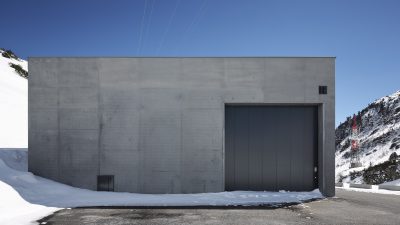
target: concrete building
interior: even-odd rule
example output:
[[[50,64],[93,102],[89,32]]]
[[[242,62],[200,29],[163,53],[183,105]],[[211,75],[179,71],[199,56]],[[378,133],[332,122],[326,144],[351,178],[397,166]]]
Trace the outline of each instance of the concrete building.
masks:
[[[96,190],[148,193],[179,193],[218,192],[228,190],[277,190],[307,191],[319,188],[325,196],[334,196],[335,59],[330,57],[247,57],[195,58],[46,58],[34,57],[29,59],[29,171],[41,176],[74,186]]]

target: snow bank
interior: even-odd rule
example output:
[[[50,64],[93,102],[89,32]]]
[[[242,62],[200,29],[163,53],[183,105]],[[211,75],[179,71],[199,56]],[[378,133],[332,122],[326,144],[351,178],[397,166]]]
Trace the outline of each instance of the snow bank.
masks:
[[[26,201],[9,185],[1,181],[0,182],[0,224],[11,224],[15,225],[22,224],[27,224],[33,221],[39,220],[45,216],[50,214],[58,210],[57,208],[44,206],[30,203]]]
[[[0,180],[12,186],[27,201],[37,204],[56,207],[100,206],[184,206],[207,205],[255,205],[288,202],[300,202],[306,200],[317,198],[323,198],[318,190],[311,192],[260,192],[244,191],[192,194],[143,194],[127,193],[105,192],[99,192],[76,188],[36,176],[29,172],[16,170],[9,167],[3,162],[4,158],[0,159]],[[5,150],[0,157],[4,157],[5,153],[12,154],[11,150]],[[14,165],[14,162],[7,162]]]
[[[296,203],[312,199],[324,198],[318,190],[310,192],[261,192],[243,191],[212,193],[188,194],[146,194],[103,192],[99,192],[76,188],[36,176],[31,173],[26,171],[26,165],[17,165],[20,164],[26,164],[27,150],[0,150],[0,213],[0,224],[7,224],[8,221],[13,221],[13,224],[18,224],[22,221],[29,222],[45,216],[55,211],[59,208],[63,208],[89,206],[200,206],[198,205],[207,206],[256,205],[290,203]]]
[[[13,169],[21,171],[27,171],[27,164],[28,166],[27,157],[27,149],[1,149],[0,147],[0,157],[7,166]]]
[[[32,203],[29,202],[22,198],[13,185],[14,185],[24,192],[28,191],[20,188],[25,186],[27,189],[29,185],[34,180],[33,175],[27,172],[19,171],[18,169],[26,171],[26,150],[10,150],[0,150],[0,220],[0,224],[26,224],[32,221],[35,221],[58,210],[58,208],[52,207],[48,207]]]

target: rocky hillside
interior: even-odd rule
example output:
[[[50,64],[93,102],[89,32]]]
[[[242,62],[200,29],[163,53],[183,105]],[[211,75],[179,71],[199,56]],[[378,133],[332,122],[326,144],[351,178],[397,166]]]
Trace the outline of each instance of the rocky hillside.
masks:
[[[9,64],[7,65],[13,69],[14,69],[15,73],[16,73],[22,77],[27,78],[28,78],[27,66],[27,62],[26,61],[21,59],[14,53],[10,50],[6,50],[2,48],[0,48],[0,52],[3,63],[4,62]]]
[[[360,130],[359,136],[360,144],[360,159],[364,167],[349,169],[351,156],[350,141],[350,128],[352,124],[352,117],[348,117],[347,120],[339,125],[336,130],[336,182],[342,181],[347,182],[377,184],[400,178],[400,161],[398,155],[400,155],[400,90],[391,95],[381,98],[370,104],[361,111],[356,114],[356,120]]]
[[[0,148],[27,148],[28,124],[28,80],[27,82],[28,74],[28,66],[27,61],[21,59],[14,53],[10,50],[0,49],[0,104],[1,108],[0,113],[0,123],[1,127],[0,132]]]

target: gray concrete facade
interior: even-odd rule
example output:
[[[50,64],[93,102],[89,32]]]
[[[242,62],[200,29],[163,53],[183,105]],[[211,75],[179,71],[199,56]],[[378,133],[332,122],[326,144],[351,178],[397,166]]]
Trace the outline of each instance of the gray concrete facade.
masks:
[[[98,175],[115,175],[115,191],[146,193],[176,193],[219,192],[225,190],[224,177],[224,113],[226,104],[237,104],[318,105],[318,181],[321,192],[328,197],[335,194],[334,183],[335,59],[330,57],[289,57],[209,58],[205,57],[193,58],[52,58],[30,57],[29,64],[29,171],[41,176],[74,186],[96,190]],[[325,95],[319,95],[318,85],[326,85],[329,92]]]

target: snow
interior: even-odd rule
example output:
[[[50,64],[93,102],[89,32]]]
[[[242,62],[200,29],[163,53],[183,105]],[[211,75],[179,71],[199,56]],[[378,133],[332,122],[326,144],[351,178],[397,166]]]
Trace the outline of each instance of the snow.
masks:
[[[202,206],[222,206],[243,205],[247,206],[256,205],[290,203],[297,203],[313,199],[323,198],[320,192],[316,190],[309,192],[289,192],[285,191],[275,192],[264,192],[242,191],[211,193],[187,194],[142,194],[132,193],[98,192],[84,189],[76,188],[43,178],[26,171],[27,154],[27,150],[22,150],[0,149],[0,224],[27,224],[40,218],[48,215],[61,208],[65,208],[89,206]]]
[[[387,185],[400,186],[400,179],[398,179],[396,180],[384,183],[384,185]]]
[[[16,73],[14,69],[9,66],[9,63],[19,64],[22,68],[26,70],[28,69],[28,65],[26,61],[6,58],[1,55],[1,53],[4,51],[0,50],[0,107],[1,105],[0,116],[0,123],[1,127],[0,132],[0,148],[26,148],[28,141],[28,81]]]
[[[39,220],[44,216],[52,213],[58,210],[57,208],[49,207],[44,206],[30,203],[26,201],[9,185],[5,183],[0,181],[0,216],[0,224],[29,224],[29,222]]]
[[[27,153],[27,149],[0,149],[0,159],[2,159],[5,164],[10,168],[21,171],[26,171],[28,170]]]
[[[381,189],[366,189],[360,188],[342,187],[337,187],[335,188],[342,189],[348,191],[364,192],[368,193],[385,194],[396,195],[400,195],[400,191],[396,191]]]

